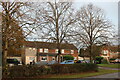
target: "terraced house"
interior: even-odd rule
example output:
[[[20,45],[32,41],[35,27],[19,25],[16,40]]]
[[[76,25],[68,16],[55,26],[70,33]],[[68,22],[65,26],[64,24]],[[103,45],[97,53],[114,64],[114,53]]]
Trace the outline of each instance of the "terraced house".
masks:
[[[26,41],[25,43],[24,50],[25,50],[23,55],[22,56],[23,62],[26,64],[28,64],[34,60],[35,62],[42,61],[47,61],[48,62],[54,60],[58,61],[58,57],[57,56],[58,52],[57,45],[56,43],[44,42],[40,42],[36,41],[34,42],[30,41]],[[64,43],[62,44],[61,45],[61,56],[60,54],[61,58],[61,62],[63,60],[63,56],[66,55],[72,55],[76,61],[78,58],[78,49],[72,44]]]
[[[101,56],[107,58],[105,57],[112,58],[120,58],[120,50],[119,46],[104,46],[103,48],[102,46],[102,50],[101,54],[102,52]]]
[[[99,46],[93,46],[93,54],[94,52],[93,56],[101,56],[106,59],[115,58],[120,58],[120,48],[117,44],[116,46],[112,45],[104,45],[106,44]],[[89,49],[87,48],[85,49],[81,49],[80,54],[81,57],[89,57]]]

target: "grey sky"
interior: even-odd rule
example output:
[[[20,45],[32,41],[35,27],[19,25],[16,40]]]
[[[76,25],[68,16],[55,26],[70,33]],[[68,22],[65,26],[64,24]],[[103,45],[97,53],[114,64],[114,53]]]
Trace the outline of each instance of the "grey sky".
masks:
[[[81,2],[83,1],[77,1],[79,0],[75,1],[75,5],[74,5],[78,10],[81,6],[86,5],[89,3],[91,3],[96,6],[103,9],[107,19],[110,21],[111,21],[112,24],[115,25],[115,30],[118,30],[118,2],[111,2],[105,1],[107,2],[101,1],[102,2],[98,1],[94,1],[94,0],[90,2],[86,1]]]

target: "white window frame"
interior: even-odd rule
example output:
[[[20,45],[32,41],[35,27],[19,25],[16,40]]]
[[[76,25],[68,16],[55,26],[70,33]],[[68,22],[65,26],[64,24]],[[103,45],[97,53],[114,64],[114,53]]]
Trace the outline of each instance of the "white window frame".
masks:
[[[77,57],[74,57],[74,60],[77,60]]]
[[[105,52],[102,54],[108,54],[108,50],[107,50],[102,51]]]
[[[41,49],[40,47],[39,52],[42,53],[43,51],[42,47]]]
[[[48,49],[44,49],[44,53],[48,53]]]
[[[41,60],[42,61],[47,61],[47,59],[47,57],[41,57]],[[44,58],[46,58],[45,60],[42,60]]]
[[[34,51],[36,48],[33,48]]]
[[[58,49],[57,50],[56,48],[55,53],[58,53]]]
[[[29,57],[29,61],[31,61],[35,60],[35,57]]]
[[[29,47],[30,50],[33,48]]]
[[[74,54],[74,50],[71,50],[71,54]]]
[[[62,48],[61,53],[64,53],[64,49],[63,50]]]

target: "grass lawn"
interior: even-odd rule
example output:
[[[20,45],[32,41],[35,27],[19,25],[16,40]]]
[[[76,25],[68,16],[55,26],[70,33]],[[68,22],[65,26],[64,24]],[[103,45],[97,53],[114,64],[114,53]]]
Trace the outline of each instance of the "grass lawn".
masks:
[[[98,66],[105,67],[116,68],[120,68],[120,64],[98,64]]]
[[[100,75],[110,73],[114,73],[119,71],[117,70],[109,70],[99,69],[99,71],[97,72],[89,72],[81,73],[71,74],[67,74],[57,75],[53,75],[48,78],[83,78],[87,77]]]

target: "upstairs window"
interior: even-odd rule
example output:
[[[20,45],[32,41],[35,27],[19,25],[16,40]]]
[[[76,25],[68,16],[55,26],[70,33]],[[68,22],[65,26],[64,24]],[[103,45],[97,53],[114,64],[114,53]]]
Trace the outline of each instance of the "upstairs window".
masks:
[[[39,52],[42,53],[43,51],[42,47],[40,50],[39,48]]]
[[[74,54],[74,50],[71,50],[71,54]]]
[[[29,50],[35,50],[37,48],[33,48],[29,47]]]
[[[33,48],[28,48],[31,50]]]
[[[108,50],[104,50],[103,53],[104,54],[108,54]]]
[[[44,49],[44,53],[48,53],[48,49]]]
[[[33,50],[36,50],[36,48],[33,48]]]
[[[64,49],[63,50],[62,48],[61,53],[64,53]]]
[[[58,53],[58,49],[57,50],[56,48],[55,53]]]

